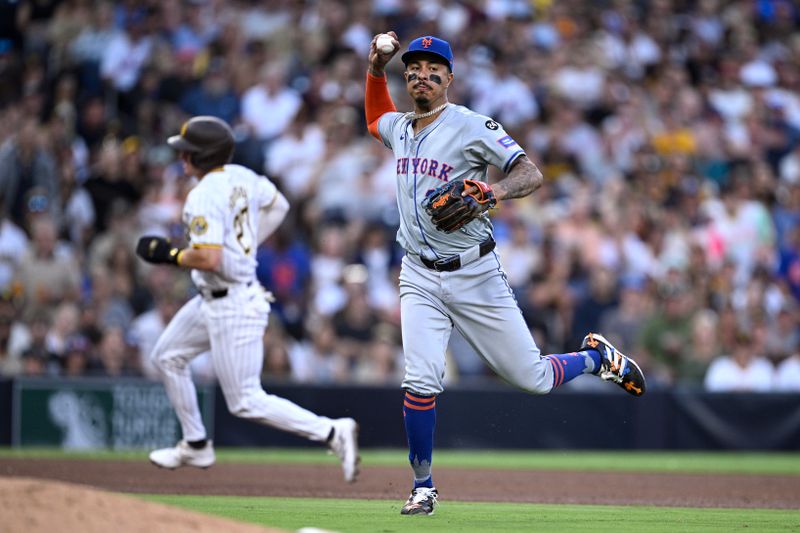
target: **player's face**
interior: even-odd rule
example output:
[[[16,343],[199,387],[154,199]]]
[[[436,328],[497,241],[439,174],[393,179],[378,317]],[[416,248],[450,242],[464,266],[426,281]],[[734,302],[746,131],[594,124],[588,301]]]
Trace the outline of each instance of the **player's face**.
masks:
[[[443,63],[422,58],[415,58],[409,62],[404,73],[407,84],[407,91],[417,104],[425,106],[430,105],[443,98],[449,85],[452,81],[453,76],[448,67]]]
[[[180,159],[182,163],[182,169],[185,176],[189,177],[196,176],[196,168],[191,164],[190,159],[190,154],[187,152],[180,152]]]

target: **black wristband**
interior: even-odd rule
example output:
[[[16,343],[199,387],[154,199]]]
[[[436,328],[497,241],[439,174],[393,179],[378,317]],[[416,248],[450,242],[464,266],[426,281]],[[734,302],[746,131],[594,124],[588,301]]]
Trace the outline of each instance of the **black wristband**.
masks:
[[[183,253],[185,249],[173,248],[169,250],[168,262],[177,266],[181,266],[181,260]]]

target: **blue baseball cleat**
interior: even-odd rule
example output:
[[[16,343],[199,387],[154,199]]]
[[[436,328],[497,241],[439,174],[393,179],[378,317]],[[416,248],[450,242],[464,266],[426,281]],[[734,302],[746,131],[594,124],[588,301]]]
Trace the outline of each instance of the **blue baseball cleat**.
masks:
[[[646,383],[644,375],[635,361],[618,350],[606,339],[602,335],[595,333],[589,333],[584,338],[580,350],[592,349],[600,352],[602,365],[598,375],[604,380],[614,382],[630,394],[638,397],[643,395],[646,390]]]

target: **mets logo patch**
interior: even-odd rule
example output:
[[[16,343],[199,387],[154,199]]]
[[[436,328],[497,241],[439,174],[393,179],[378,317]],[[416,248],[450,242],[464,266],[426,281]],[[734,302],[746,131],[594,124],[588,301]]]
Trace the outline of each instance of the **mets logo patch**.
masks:
[[[437,209],[445,205],[447,201],[447,196],[443,196],[436,200],[432,203],[432,208]]]
[[[208,227],[206,219],[202,216],[194,216],[189,225],[189,229],[191,233],[198,235],[203,235],[207,231]]]
[[[505,136],[500,138],[497,141],[500,145],[506,148],[509,148],[517,144],[515,140],[508,135]]]

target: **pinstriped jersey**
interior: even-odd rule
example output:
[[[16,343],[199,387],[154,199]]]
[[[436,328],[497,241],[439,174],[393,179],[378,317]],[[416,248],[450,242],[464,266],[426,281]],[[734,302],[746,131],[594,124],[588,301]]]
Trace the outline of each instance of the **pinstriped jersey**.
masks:
[[[267,178],[239,165],[229,164],[214,170],[205,175],[189,193],[183,209],[183,222],[186,227],[190,246],[197,248],[218,248],[222,250],[222,260],[219,269],[213,272],[194,269],[191,273],[194,283],[201,289],[219,289],[238,283],[247,283],[255,280],[257,236],[260,208],[273,204],[278,194],[275,185]]]
[[[460,253],[492,236],[492,227],[488,217],[484,215],[470,222],[460,229],[450,234],[437,230],[421,205],[427,193],[450,181],[469,179],[486,181],[490,164],[506,172],[517,158],[524,155],[524,151],[504,130],[499,124],[488,117],[473,112],[464,106],[449,104],[436,120],[414,135],[411,121],[402,113],[384,113],[379,120],[378,130],[385,145],[393,150],[397,163],[397,196],[401,219],[396,241],[407,251],[432,259],[444,258]]]

